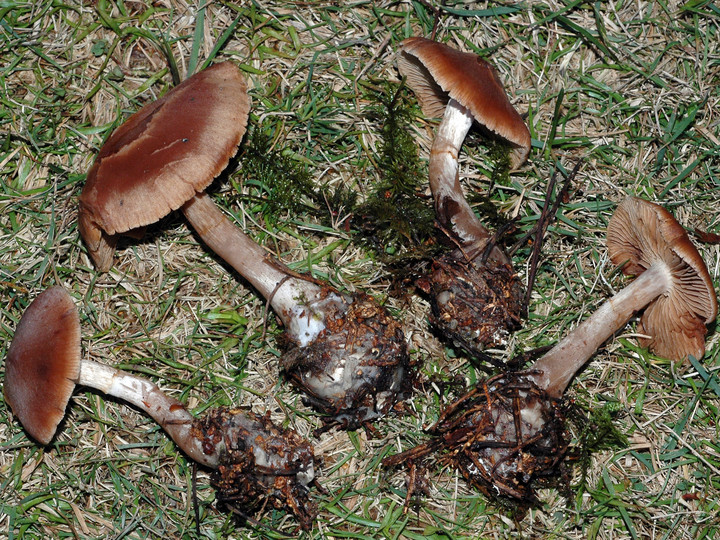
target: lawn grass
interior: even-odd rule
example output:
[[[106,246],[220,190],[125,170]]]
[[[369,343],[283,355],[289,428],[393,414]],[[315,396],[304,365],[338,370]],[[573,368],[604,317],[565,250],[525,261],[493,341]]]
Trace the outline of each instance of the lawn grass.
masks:
[[[323,461],[318,521],[306,538],[709,538],[720,536],[720,351],[714,325],[709,332],[706,358],[677,366],[638,347],[632,323],[610,341],[573,383],[567,397],[577,410],[610,420],[618,438],[597,442],[583,469],[578,458],[569,497],[553,488],[539,491],[540,505],[523,515],[472,490],[453,470],[430,466],[430,496],[418,499],[403,513],[406,471],[380,468],[381,458],[425,440],[422,430],[461,389],[451,383],[472,384],[484,371],[439,341],[427,326],[428,303],[407,287],[394,286],[388,269],[354,233],[341,201],[296,194],[301,205],[271,205],[272,174],[304,175],[326,195],[345,188],[363,202],[382,178],[383,118],[377,93],[399,89],[394,55],[405,36],[431,34],[436,17],[429,1],[280,2],[275,1],[190,3],[185,1],[8,1],[0,4],[0,357],[4,357],[24,308],[43,290],[58,283],[71,291],[82,316],[83,356],[147,376],[199,414],[217,405],[247,405],[312,439]],[[617,202],[632,194],[664,204],[686,228],[716,233],[720,224],[720,9],[709,1],[667,2],[448,2],[439,16],[437,39],[488,58],[496,65],[518,110],[525,114],[534,142],[528,164],[491,184],[497,165],[492,148],[474,132],[461,151],[460,179],[479,205],[488,199],[503,221],[517,216],[518,237],[537,222],[551,175],[583,165],[547,234],[525,325],[497,355],[506,358],[556,341],[627,281],[608,261],[603,234]],[[402,322],[421,378],[406,413],[376,423],[377,433],[331,431],[314,438],[320,419],[278,375],[278,324],[261,298],[202,244],[177,213],[150,228],[143,241],[122,241],[113,270],[101,276],[93,268],[76,227],[77,201],[88,170],[104,139],[130,114],[200,68],[225,59],[238,64],[246,76],[253,102],[249,128],[270,138],[268,169],[262,174],[243,167],[244,148],[211,190],[213,198],[257,241],[293,268],[328,280],[341,289],[366,291],[388,306]],[[153,422],[125,404],[82,389],[74,396],[56,440],[44,449],[29,439],[0,399],[0,536],[11,538],[282,538],[298,534],[295,519],[283,512],[268,510],[246,525],[217,508],[206,470],[196,471],[199,522],[193,506],[193,466]],[[413,118],[409,126],[423,170],[437,122],[423,117],[411,91],[399,88]],[[714,280],[720,270],[718,245],[699,244]],[[514,254],[514,264],[525,277],[531,245],[524,245]]]

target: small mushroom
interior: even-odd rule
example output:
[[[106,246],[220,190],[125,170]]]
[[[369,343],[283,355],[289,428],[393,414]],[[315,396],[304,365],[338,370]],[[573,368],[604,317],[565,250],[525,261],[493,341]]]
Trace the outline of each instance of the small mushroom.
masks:
[[[490,346],[502,343],[510,331],[517,328],[524,311],[521,285],[506,254],[497,246],[491,246],[491,233],[482,224],[464,197],[458,175],[458,153],[469,130],[475,121],[486,130],[509,142],[512,147],[512,167],[518,167],[526,160],[530,149],[531,139],[527,126],[509,101],[496,71],[490,64],[476,55],[455,50],[446,45],[419,37],[403,40],[398,62],[398,69],[418,98],[426,116],[442,116],[430,153],[429,180],[439,224],[458,248],[435,263],[429,275],[418,282],[419,287],[430,295],[433,312],[433,322],[439,330],[472,355]]]
[[[267,503],[279,509],[291,508],[304,528],[310,529],[316,511],[309,499],[309,484],[315,480],[313,447],[296,432],[275,426],[267,416],[259,416],[245,410],[222,408],[211,411],[202,419],[195,419],[181,402],[164,394],[153,382],[81,357],[80,323],[77,310],[69,294],[61,287],[53,287],[40,294],[26,310],[17,328],[6,358],[4,391],[5,399],[27,432],[40,443],[47,445],[52,440],[76,385],[86,386],[125,401],[149,414],[190,458],[214,470],[212,481],[219,491],[220,501],[229,501],[246,511],[255,511]]]
[[[649,337],[641,339],[641,343],[657,354],[672,360],[681,361],[691,355],[699,359],[704,355],[706,327],[717,316],[717,300],[711,279],[704,261],[682,227],[667,210],[658,205],[639,198],[628,198],[618,206],[608,225],[607,242],[610,259],[614,264],[622,265],[623,273],[636,276],[635,280],[605,303],[532,366],[536,383],[552,397],[560,398],[573,376],[608,338],[625,325],[634,314],[644,309],[638,329]]]
[[[386,459],[385,464],[391,465],[422,457],[437,449],[447,450],[442,459],[456,466],[468,481],[487,493],[497,493],[523,500],[533,500],[532,484],[535,480],[555,474],[568,445],[559,401],[573,377],[604,342],[627,323],[634,313],[644,309],[640,327],[649,336],[642,341],[657,353],[675,360],[704,356],[706,327],[717,316],[717,299],[705,263],[684,230],[665,208],[638,198],[628,198],[619,205],[608,226],[607,240],[611,261],[623,265],[623,272],[638,275],[633,282],[610,299],[524,372],[501,374],[480,384],[448,408],[437,423],[428,430],[435,438],[411,450]]]
[[[144,107],[132,116],[110,136],[98,154],[80,198],[79,227],[99,270],[107,270],[111,264],[116,235],[154,222],[173,209],[180,207],[189,223],[205,243],[252,284],[269,302],[285,326],[288,351],[282,362],[284,369],[294,383],[309,394],[311,403],[327,415],[326,421],[353,427],[386,414],[408,388],[409,357],[403,333],[398,322],[368,296],[361,294],[351,297],[293,272],[279,262],[269,260],[267,253],[229,220],[203,191],[225,167],[244,134],[249,107],[245,84],[237,68],[229,63],[215,65],[191,77],[159,100]]]

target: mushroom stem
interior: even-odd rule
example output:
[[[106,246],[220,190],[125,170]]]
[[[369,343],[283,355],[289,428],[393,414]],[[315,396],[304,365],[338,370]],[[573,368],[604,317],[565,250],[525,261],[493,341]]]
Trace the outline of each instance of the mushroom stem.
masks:
[[[142,410],[152,417],[190,458],[201,464],[214,469],[218,467],[219,460],[218,449],[214,447],[209,455],[203,450],[201,441],[196,434],[192,433],[194,418],[181,402],[163,393],[158,386],[150,381],[93,361],[82,360],[77,384],[99,390],[106,394],[123,400]]]
[[[366,295],[345,295],[330,287],[299,276],[277,261],[271,260],[265,251],[235,226],[207,195],[202,194],[190,199],[182,208],[186,217],[206,244],[240,273],[267,299],[285,326],[286,349],[281,365],[289,378],[310,396],[309,400],[315,407],[328,414],[330,421],[351,428],[386,414],[405,391],[409,360],[403,334],[398,322],[393,319],[387,311]]]
[[[560,398],[575,374],[610,336],[627,323],[634,313],[640,310],[666,291],[672,282],[667,265],[658,260],[626,287],[604,303],[601,307],[566,336],[554,347],[534,363],[530,370],[530,376],[539,387],[545,390],[549,397]]]
[[[474,254],[482,252],[491,235],[487,228],[483,226],[464,197],[459,181],[458,166],[458,157],[460,149],[473,123],[473,116],[467,108],[451,98],[446,106],[442,121],[439,126],[430,152],[429,169],[429,181],[435,202],[436,217],[444,227],[455,232],[463,247],[472,245]],[[502,263],[509,264],[509,258],[495,246],[490,256]]]
[[[197,233],[210,248],[244,277],[266,298],[282,321],[290,337],[304,344],[313,340],[324,328],[322,312],[324,307],[318,302],[323,288],[313,282],[296,276],[286,267],[277,261],[270,261],[269,256],[261,247],[246,235],[217,207],[209,196],[200,192],[187,202],[182,208],[184,214]]]

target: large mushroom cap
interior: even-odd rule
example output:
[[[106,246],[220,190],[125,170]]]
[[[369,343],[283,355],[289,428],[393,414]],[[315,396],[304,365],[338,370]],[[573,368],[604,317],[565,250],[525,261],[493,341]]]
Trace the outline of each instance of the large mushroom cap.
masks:
[[[147,105],[134,114],[107,139],[88,174],[87,181],[80,197],[79,222],[80,231],[98,268],[105,271],[111,266],[114,243],[110,236],[154,223],[173,210],[177,209],[199,192],[203,191],[226,166],[234,154],[245,132],[250,104],[244,79],[236,65],[226,62],[217,64],[190,77],[158,100]]]
[[[64,416],[66,407],[80,373],[80,324],[76,308],[70,296],[62,287],[53,287],[40,294],[26,310],[17,328],[6,358],[4,392],[6,401],[29,434],[42,444],[48,444],[54,435],[58,425]]]
[[[622,271],[629,275],[639,275],[654,263],[661,262],[666,265],[672,276],[672,287],[648,306],[641,317],[639,331],[651,337],[641,339],[641,344],[660,356],[675,360],[685,359],[689,354],[701,359],[705,351],[706,325],[714,320],[717,314],[717,300],[710,275],[702,258],[682,227],[667,210],[653,203],[637,198],[628,198],[619,205],[609,223],[607,233],[607,244],[610,258],[614,264],[624,264]]]
[[[417,95],[424,113],[428,116],[442,117],[449,98],[454,99],[469,110],[477,122],[492,132],[513,144],[512,167],[518,167],[527,159],[531,144],[530,133],[523,119],[510,102],[497,72],[491,64],[474,54],[458,51],[444,44],[420,37],[411,37],[402,42],[398,65],[401,75],[405,76],[408,84]]]

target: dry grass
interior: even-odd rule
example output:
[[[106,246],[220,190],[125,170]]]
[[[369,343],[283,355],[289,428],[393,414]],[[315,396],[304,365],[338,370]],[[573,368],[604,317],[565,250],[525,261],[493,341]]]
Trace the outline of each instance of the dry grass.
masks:
[[[168,217],[142,240],[123,243],[111,273],[97,275],[76,232],[76,205],[85,174],[104,138],[129,114],[171,88],[173,68],[181,79],[207,61],[231,60],[247,75],[253,101],[251,124],[273,134],[275,147],[308,169],[318,185],[343,185],[366,194],[379,174],[373,167],[381,126],[364,112],[372,105],[364,89],[382,79],[398,80],[393,57],[402,38],[430,33],[434,19],[425,2],[209,2],[168,1],[0,2],[0,287],[0,354],[3,358],[23,309],[40,291],[59,283],[71,291],[82,314],[84,356],[149,376],[197,413],[219,404],[247,405],[308,436],[321,422],[278,377],[275,319],[270,314],[264,339],[265,303],[197,241],[178,214]],[[639,1],[604,3],[557,1],[520,3],[448,2],[437,29],[439,40],[493,59],[518,109],[527,114],[534,147],[528,164],[490,194],[495,205],[529,227],[538,217],[552,171],[585,161],[556,224],[549,230],[526,325],[502,354],[509,355],[555,341],[625,282],[607,262],[603,231],[617,201],[634,194],[665,204],[684,226],[715,232],[720,225],[720,10],[711,2],[696,0],[684,3]],[[313,440],[324,462],[319,522],[308,538],[714,538],[720,532],[719,359],[716,329],[710,329],[708,352],[700,364],[676,366],[637,347],[630,325],[598,354],[571,387],[569,397],[587,409],[607,411],[629,443],[593,453],[586,481],[568,500],[552,489],[540,492],[542,504],[520,519],[471,490],[450,470],[431,470],[431,496],[403,515],[404,472],[380,469],[380,458],[422,440],[421,428],[436,416],[441,399],[428,383],[407,405],[412,414],[378,423],[378,434],[331,432]],[[239,526],[233,517],[216,511],[205,471],[198,471],[199,535],[191,497],[192,466],[154,423],[126,405],[89,392],[77,392],[56,441],[45,449],[28,439],[3,402],[0,407],[0,530],[10,538],[279,537],[296,533],[294,520],[280,511],[262,514],[260,526]],[[248,195],[255,188],[236,176],[236,162],[214,195],[253,237],[286,262],[350,290],[365,290],[387,302],[404,324],[413,355],[425,375],[457,376],[470,383],[481,375],[465,358],[454,356],[426,328],[427,304],[416,296],[392,297],[388,277],[367,253],[354,245],[344,227],[330,228],[303,214],[266,220]],[[461,172],[466,186],[485,191],[492,168],[481,139],[473,135],[464,148]],[[419,116],[413,126],[424,159],[436,124]],[[713,277],[718,278],[720,256],[717,245],[700,245]],[[528,247],[517,252],[514,263],[525,273]]]

